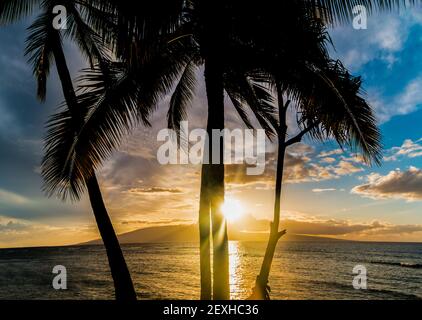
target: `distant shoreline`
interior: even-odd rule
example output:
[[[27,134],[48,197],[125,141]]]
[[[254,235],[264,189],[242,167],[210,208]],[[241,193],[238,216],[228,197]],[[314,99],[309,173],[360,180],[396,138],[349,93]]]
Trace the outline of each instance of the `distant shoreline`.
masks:
[[[14,250],[37,249],[62,248],[75,247],[86,247],[90,246],[97,247],[103,245],[100,243],[91,243],[90,242],[62,245],[31,246],[25,247],[6,247],[0,248],[0,251],[7,250]],[[373,241],[348,240],[346,239],[324,238],[327,239],[332,239],[333,241],[332,242],[338,244],[344,243],[345,244],[349,243],[364,244],[387,244],[398,245],[402,244],[417,245],[422,245],[422,242],[410,242],[402,241],[404,242]],[[194,241],[176,242],[167,241],[169,242],[144,242],[122,243],[122,246],[146,245],[163,244],[176,244],[191,243],[198,244]],[[289,240],[288,242],[307,243],[305,242],[316,243],[330,243],[331,241],[323,240],[322,241],[314,240],[300,241],[302,240]],[[261,243],[265,241],[241,240],[228,240],[231,242],[238,242]],[[315,236],[308,236],[315,238],[322,238]]]

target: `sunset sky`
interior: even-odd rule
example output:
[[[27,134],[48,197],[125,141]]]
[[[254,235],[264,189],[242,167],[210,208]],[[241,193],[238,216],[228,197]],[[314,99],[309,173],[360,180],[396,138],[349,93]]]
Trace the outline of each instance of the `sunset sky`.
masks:
[[[375,110],[383,134],[384,160],[381,167],[368,167],[350,150],[340,150],[333,140],[322,144],[305,139],[303,143],[290,148],[286,160],[286,180],[282,201],[282,215],[290,232],[360,240],[397,241],[422,241],[422,107],[422,10],[412,10],[400,14],[385,14],[369,17],[367,30],[354,30],[351,24],[330,31],[335,47],[333,57],[340,58],[355,75],[362,75],[367,98]],[[54,67],[51,71],[46,104],[40,104],[35,97],[35,83],[31,69],[23,55],[28,22],[0,29],[0,247],[72,244],[96,238],[97,232],[88,201],[84,199],[79,203],[62,203],[58,200],[45,198],[41,190],[42,182],[39,172],[45,121],[63,98]],[[156,140],[157,132],[166,126],[167,101],[163,101],[152,121],[152,128],[141,128],[125,140],[121,148],[104,166],[99,174],[104,196],[115,226],[119,233],[154,225],[193,223],[197,220],[200,166],[178,165],[161,166],[155,157],[160,143]],[[270,219],[272,215],[274,174],[274,147],[268,146],[266,172],[258,177],[246,176],[243,168],[227,168],[227,197],[241,204],[243,219],[250,222],[244,228],[254,232],[254,219]],[[203,84],[200,80],[197,90],[197,96],[190,110],[189,122],[195,127],[205,126],[206,102]],[[84,65],[76,47],[67,44],[66,54],[74,76]],[[231,128],[239,127],[239,121],[232,106],[227,102],[226,125]]]

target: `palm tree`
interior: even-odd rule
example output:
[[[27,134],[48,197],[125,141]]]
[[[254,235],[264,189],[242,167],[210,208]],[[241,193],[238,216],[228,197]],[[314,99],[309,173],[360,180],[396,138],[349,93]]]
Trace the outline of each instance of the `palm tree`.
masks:
[[[169,34],[160,34],[155,41],[155,45],[147,48],[149,54],[141,53],[136,55],[141,61],[123,55],[124,63],[113,63],[109,65],[108,80],[99,72],[89,72],[83,80],[85,84],[82,88],[81,101],[99,101],[92,108],[87,117],[86,122],[68,159],[66,166],[71,170],[75,167],[80,168],[85,166],[70,163],[86,160],[93,161],[93,166],[99,165],[100,160],[105,159],[118,144],[120,136],[132,126],[132,120],[137,119],[148,125],[146,114],[150,113],[159,100],[172,89],[173,84],[177,83],[170,105],[168,119],[170,128],[178,128],[186,113],[186,108],[194,93],[195,79],[195,71],[199,65],[205,64],[205,79],[209,96],[209,122],[207,129],[211,138],[211,129],[224,129],[224,90],[228,93],[240,115],[244,120],[247,126],[251,127],[247,114],[243,108],[245,104],[249,105],[260,123],[271,137],[271,123],[275,123],[273,107],[265,103],[265,92],[261,87],[250,82],[247,76],[246,64],[239,63],[239,53],[228,40],[228,36],[221,33],[219,39],[215,39],[210,25],[204,34],[204,22],[200,21],[207,19],[206,8],[197,8],[191,5],[183,15],[190,23],[184,23]],[[210,235],[210,214],[212,211],[214,240],[214,299],[229,299],[229,276],[227,228],[221,212],[224,190],[220,185],[224,180],[224,163],[218,164],[203,165],[200,207],[202,298],[207,299],[211,298]],[[214,41],[224,42],[226,50],[224,61],[220,66],[219,56],[214,57]],[[134,52],[130,46],[137,47],[142,45],[130,43],[128,50],[124,41],[122,52]],[[215,100],[213,91],[223,89]],[[57,168],[63,168],[63,163],[56,162]],[[69,184],[74,185],[80,183],[75,180]],[[57,141],[61,136],[55,134]],[[230,20],[227,14],[226,21]],[[140,38],[144,40],[145,34]]]
[[[56,1],[52,0],[46,1],[3,1],[0,9],[0,16],[2,21],[13,22],[31,14],[38,5],[42,12],[28,29],[29,33],[27,41],[26,55],[28,55],[38,82],[38,89],[37,96],[42,102],[46,98],[46,84],[51,62],[54,58],[61,84],[67,108],[65,112],[69,125],[70,130],[65,133],[73,138],[83,123],[84,115],[86,111],[77,99],[63,49],[61,32],[53,27],[53,8],[57,5],[66,5],[68,15],[67,20],[69,29],[65,31],[79,46],[92,64],[96,61],[102,63],[105,53],[98,37],[84,21],[78,10],[77,1]],[[116,300],[136,300],[136,295],[129,272],[115,232],[104,203],[98,181],[92,167],[85,168],[87,173],[83,178],[85,186],[75,189],[68,189],[63,183],[61,171],[54,167],[50,167],[51,157],[60,157],[60,154],[54,154],[44,158],[42,166],[42,173],[47,181],[54,181],[46,190],[52,196],[57,189],[63,200],[69,196],[75,199],[79,199],[81,192],[87,188],[91,205],[107,254],[115,288]],[[46,148],[47,152],[55,147],[47,143]]]
[[[280,6],[265,2],[260,7],[244,8],[244,12],[253,12],[249,15],[242,15],[247,22],[242,27],[243,32],[254,39],[255,51],[261,52],[261,56],[256,58],[271,76],[271,83],[278,95],[280,124],[277,128],[279,145],[276,186],[276,197],[274,209],[274,219],[271,225],[271,232],[263,263],[251,298],[269,298],[267,284],[272,260],[277,243],[286,230],[279,231],[280,211],[280,200],[285,150],[289,145],[299,142],[305,134],[310,133],[312,137],[320,139],[330,136],[327,126],[337,122],[337,128],[332,127],[331,136],[335,137],[340,144],[350,144],[361,150],[367,162],[379,163],[379,133],[375,125],[371,109],[359,95],[360,85],[360,78],[351,77],[340,63],[331,62],[324,47],[326,39],[320,25],[315,29],[317,33],[311,38],[304,36],[300,27],[308,25],[302,19],[310,20],[311,23],[333,24],[350,20],[353,6],[360,4],[366,5],[370,12],[376,9],[390,9],[399,8],[404,2],[389,1],[384,3],[359,1],[341,2],[331,1],[301,1],[297,0]],[[296,103],[298,113],[301,117],[302,131],[295,137],[287,140],[286,113],[291,100],[284,104],[283,97],[288,93]],[[323,101],[342,107],[341,111],[337,109],[328,112],[323,108],[318,108],[318,112],[313,114],[313,119],[304,117],[315,104]],[[318,83],[332,91],[322,90],[318,92],[331,93],[332,100],[326,98],[330,96],[320,96],[315,88]],[[289,13],[291,20],[283,27],[279,24],[286,21],[279,18],[279,11]],[[288,34],[287,30],[294,30],[298,41],[286,41]],[[294,43],[299,49],[292,55],[287,54],[295,52],[289,48]],[[295,22],[295,17],[299,24],[299,29]],[[295,79],[290,75],[297,75]]]
[[[292,138],[287,138],[287,130],[286,115],[292,100],[283,101],[285,96],[296,96],[293,92],[289,93],[281,89],[281,84],[276,84],[279,107],[280,124],[278,128],[278,145],[274,213],[274,217],[271,225],[269,238],[262,265],[253,290],[252,299],[269,299],[269,291],[268,282],[271,266],[278,240],[285,234],[286,230],[279,231],[280,219],[280,206],[285,154],[288,147],[300,142],[307,133],[313,138],[320,140],[334,137],[341,147],[346,144],[361,150],[365,159],[369,162],[379,163],[381,156],[380,133],[375,123],[375,119],[370,106],[360,97],[361,79],[350,76],[339,61],[328,64],[328,69],[321,71],[326,79],[313,79],[314,83],[309,96],[301,94],[300,100],[295,101],[296,113],[301,116],[298,123],[301,128],[300,132]],[[330,81],[329,85],[324,81]]]
[[[352,77],[341,64],[330,60],[327,47],[331,41],[321,20],[308,13],[307,8],[299,3],[293,4],[286,4],[291,15],[290,19],[280,22],[270,18],[258,26],[244,32],[256,38],[253,50],[259,53],[255,60],[259,61],[262,72],[268,74],[271,85],[275,89],[279,106],[279,123],[276,128],[279,146],[278,155],[275,194],[274,217],[270,230],[270,236],[262,265],[251,298],[265,299],[269,297],[267,284],[272,261],[278,240],[285,234],[285,230],[279,231],[280,217],[280,203],[285,152],[289,146],[299,142],[307,134],[319,140],[334,137],[341,146],[347,144],[361,150],[368,163],[372,161],[379,163],[380,151],[379,133],[371,109],[360,96],[361,79]],[[295,102],[298,124],[303,129],[295,137],[287,139],[287,114],[291,101]],[[264,16],[268,18],[274,13],[275,8],[264,6],[262,10],[255,10],[254,16]],[[288,26],[295,31],[292,40],[282,29]],[[291,98],[284,104],[284,96]],[[274,38],[281,40],[274,43]],[[256,35],[268,35],[259,37]]]

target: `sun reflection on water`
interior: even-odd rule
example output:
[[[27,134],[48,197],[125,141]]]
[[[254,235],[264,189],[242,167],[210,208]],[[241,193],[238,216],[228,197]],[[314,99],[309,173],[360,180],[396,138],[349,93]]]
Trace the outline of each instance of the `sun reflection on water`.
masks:
[[[230,291],[231,299],[239,299],[242,294],[242,272],[240,272],[241,264],[240,242],[235,241],[229,241],[230,271]]]

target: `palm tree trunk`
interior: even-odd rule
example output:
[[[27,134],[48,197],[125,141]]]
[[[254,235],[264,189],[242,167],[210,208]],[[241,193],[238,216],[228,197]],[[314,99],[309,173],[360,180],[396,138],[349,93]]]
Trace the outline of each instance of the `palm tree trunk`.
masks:
[[[260,272],[257,278],[253,294],[253,299],[264,300],[269,300],[269,296],[267,290],[269,275],[275,251],[278,241],[284,233],[279,231],[280,209],[281,193],[281,189],[283,172],[285,151],[285,147],[282,145],[280,145],[278,155],[277,173],[276,184],[275,196],[274,215],[274,220],[271,224],[270,234],[264,258],[263,262],[261,266]]]
[[[202,168],[201,177],[200,202],[199,213],[199,224],[200,246],[200,268],[201,290],[201,294],[200,296],[201,300],[211,300],[211,269],[210,244],[211,246],[210,237],[210,201],[208,189],[209,189],[208,183],[210,178],[209,175],[210,169],[208,164],[203,164]]]
[[[87,182],[87,187],[90,200],[93,211],[98,227],[102,239],[106,250],[112,276],[114,283],[116,300],[123,300],[127,301],[136,300],[136,294],[130,274],[117,237],[105,206],[97,179],[94,174]]]
[[[117,300],[136,300],[136,294],[130,274],[127,266],[118,240],[105,206],[95,173],[93,173],[86,183],[91,204],[92,209],[106,250],[115,288],[115,296]],[[77,100],[70,74],[66,61],[61,43],[60,36],[56,30],[55,35],[55,42],[53,45],[53,52],[65,99],[75,124],[75,131],[82,124],[83,116],[79,109]]]
[[[269,300],[269,294],[267,289],[270,270],[278,241],[285,232],[283,231],[279,231],[280,217],[280,207],[284,164],[286,148],[285,139],[287,131],[286,118],[286,113],[289,102],[285,105],[283,104],[282,92],[278,89],[279,110],[280,118],[280,126],[278,129],[278,142],[279,146],[278,151],[276,177],[275,198],[273,223],[271,223],[270,234],[263,262],[261,266],[260,272],[256,280],[252,295],[249,299],[264,300]]]
[[[225,300],[230,299],[229,272],[229,257],[228,246],[227,225],[221,208],[224,201],[224,174],[223,151],[223,139],[221,138],[217,141],[213,141],[212,133],[213,129],[224,130],[224,93],[222,73],[219,65],[220,61],[211,57],[207,57],[205,63],[205,77],[208,105],[208,120],[207,131],[209,136],[210,142],[209,146],[210,150],[210,163],[209,185],[208,190],[210,199],[213,243],[213,300]],[[213,152],[213,145],[219,145],[219,164],[212,164]]]

